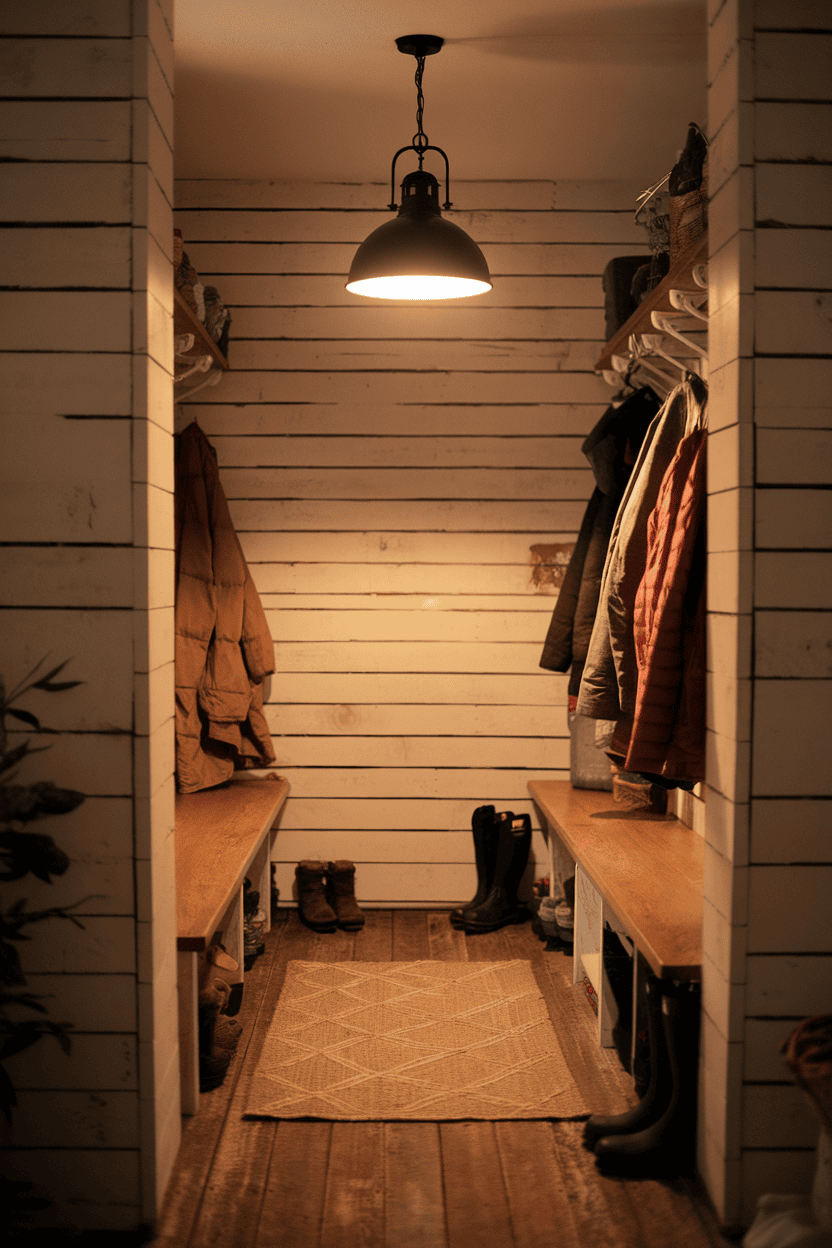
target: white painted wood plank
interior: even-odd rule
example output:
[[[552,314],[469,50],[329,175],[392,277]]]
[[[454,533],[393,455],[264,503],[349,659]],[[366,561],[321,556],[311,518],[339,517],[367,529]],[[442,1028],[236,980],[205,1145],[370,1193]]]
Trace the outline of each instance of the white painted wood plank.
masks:
[[[506,673],[527,674],[539,669],[540,643],[518,643],[380,642],[310,643],[282,643],[279,648],[278,665],[281,672],[345,672]]]
[[[128,0],[75,0],[71,6],[60,7],[51,0],[31,0],[24,6],[7,6],[0,11],[0,35],[84,36],[129,37],[131,33],[131,6]]]
[[[824,230],[803,229],[799,230],[758,230],[755,235],[756,259],[755,281],[759,288],[778,287],[792,289],[807,287],[815,291],[832,285],[832,248],[829,243],[829,233]]]
[[[233,369],[222,378],[222,390],[215,393],[225,403],[268,402],[351,403],[388,403],[401,399],[404,388],[413,403],[552,403],[601,403],[609,400],[610,389],[601,378],[582,372],[560,373],[555,371],[528,373],[523,370],[485,373],[478,371],[452,373],[439,370],[403,373],[370,372],[350,374],[318,372],[265,372],[235,373]]]
[[[360,592],[373,593],[422,593],[432,596],[445,593],[512,594],[535,593],[551,602],[556,592],[551,582],[535,583],[536,568],[527,562],[486,566],[433,564],[428,562],[413,565],[338,563],[285,564],[272,562],[251,565],[250,572],[260,592],[290,594],[294,592],[315,594]]]
[[[6,350],[75,351],[99,351],[120,352],[129,351],[131,344],[131,298],[128,292],[7,292],[0,292],[0,334]]]
[[[520,467],[562,469],[583,469],[587,462],[580,449],[582,438],[567,435],[562,437],[538,438],[505,436],[501,438],[411,437],[306,438],[302,437],[273,438],[265,436],[216,437],[214,443],[221,468],[314,465],[318,468],[329,466],[341,468],[380,466],[386,468]]]
[[[832,79],[832,37],[810,33],[758,31],[755,40],[755,88],[757,97],[761,99],[812,100],[829,101],[829,84]]]
[[[24,422],[12,416],[0,418],[3,435],[4,488],[0,496],[0,528],[5,542],[129,542],[133,531],[129,490],[125,488],[130,478],[130,430],[128,421],[70,421],[51,415],[30,417]],[[33,444],[42,448],[39,454],[32,454]]]
[[[448,704],[469,708],[489,705],[516,708],[521,718],[525,707],[545,707],[552,715],[552,730],[555,735],[564,735],[566,731],[567,676],[538,669],[529,674],[385,673],[339,672],[288,672],[282,667],[271,680],[266,713],[270,716],[285,704],[323,703],[329,701],[354,707],[368,703],[386,703],[416,708],[422,704]]]
[[[828,552],[772,552],[757,552],[754,569],[754,598],[756,606],[791,609],[797,608],[827,610],[832,609],[832,555]]]
[[[528,779],[568,779],[567,768],[555,770],[503,768],[345,768],[305,768],[283,767],[280,772],[290,781],[292,795],[301,798],[431,798],[465,800],[478,804],[493,803],[502,806],[528,800]]]
[[[130,98],[132,93],[132,41],[128,38],[11,38],[3,39],[0,49],[0,77],[5,85],[5,92],[8,96],[43,98],[95,97]]]
[[[0,600],[5,605],[20,607],[50,606],[65,607],[133,607],[133,551],[125,547],[58,547],[7,546],[0,551]]]
[[[129,165],[105,163],[97,164],[67,163],[63,164],[14,164],[4,172],[4,195],[0,203],[0,220],[11,222],[90,222],[90,204],[95,204],[95,224],[131,224],[132,179]]]
[[[755,674],[762,678],[832,678],[832,643],[830,639],[830,619],[825,613],[791,612],[757,612],[755,622]],[[827,543],[832,541],[832,508],[830,508],[827,530]],[[819,808],[823,804],[811,803]]]
[[[758,1148],[795,1147],[812,1148],[817,1144],[818,1119],[805,1093],[795,1085],[784,1086],[746,1085],[743,1089],[742,1126],[743,1144],[746,1149]]]
[[[756,547],[766,549],[782,548],[794,550],[809,549],[828,549],[832,544],[832,498],[828,489],[810,490],[757,490],[754,515]]]
[[[758,291],[755,301],[756,332],[755,343],[757,351],[764,354],[832,355],[832,293],[780,291]]]
[[[321,534],[300,532],[280,534],[279,550],[275,550],[275,538],[273,534],[243,533],[239,535],[244,554],[251,563],[270,562],[279,554],[281,562],[316,562],[324,558],[328,561],[355,563],[377,562],[398,564],[416,561],[449,564],[530,564],[530,547],[542,544],[563,547],[574,540],[574,534],[487,534],[441,533],[419,534],[392,531],[386,532]]]
[[[45,1090],[18,1091],[13,1126],[9,1141],[12,1148],[89,1148],[112,1149],[139,1148],[139,1100],[137,1092],[102,1089],[92,1096],[84,1083],[85,1090],[72,1092]],[[97,1081],[104,1072],[96,1060],[103,1045],[88,1045],[92,1037],[81,1036],[77,1041],[80,1047],[91,1050],[88,1055],[89,1068]]]
[[[284,863],[296,863],[304,858],[327,861],[346,858],[361,866],[368,864],[393,863],[474,865],[474,849],[471,831],[401,831],[392,826],[383,830],[345,830],[338,828],[319,830],[281,828],[272,861]],[[531,853],[538,863],[547,860],[546,841],[543,832],[538,829],[533,832]]]
[[[389,704],[331,703],[327,704],[269,704],[266,708],[266,719],[272,733],[290,737],[311,736],[372,736],[493,737],[510,738],[557,737],[565,735],[565,726],[561,709],[548,705],[529,707],[454,704],[394,705]]]
[[[780,799],[753,802],[751,813],[751,861],[757,863],[793,862],[805,863],[832,863],[832,846],[828,835],[832,814],[832,799],[820,798],[812,801]],[[784,826],[789,827],[789,837],[784,839],[781,832]],[[770,655],[769,640],[772,633],[768,632],[764,642]],[[785,662],[779,670],[790,673]],[[782,618],[787,613],[776,613]]]
[[[504,436],[508,420],[513,436],[586,435],[601,417],[606,406],[601,404],[514,404],[499,406],[464,404],[429,406],[392,403],[388,405],[348,404],[256,404],[240,405],[197,402],[188,405],[188,414],[196,420],[209,438],[218,435],[268,434],[272,436],[289,434],[385,436],[417,433],[423,436]]]
[[[548,598],[530,593],[519,595],[477,595],[464,593],[435,596],[400,594],[274,594],[260,593],[263,608],[279,611],[283,607],[296,610],[328,611],[352,610],[363,611],[413,610],[464,613],[486,612],[491,613],[524,613],[548,619],[553,605]]]
[[[181,208],[303,208],[312,210],[324,208],[361,209],[373,208],[385,200],[389,192],[389,184],[380,182],[357,183],[225,180],[183,179],[177,182],[177,202]],[[454,181],[454,202],[464,209],[480,205],[493,209],[542,210],[554,208],[591,210],[618,209],[633,203],[642,186],[633,180],[553,181],[541,179],[508,181]]]
[[[528,371],[591,371],[602,349],[599,324],[585,325],[575,322],[573,312],[567,312],[558,338],[534,334],[534,330],[548,327],[539,323],[548,318],[535,315],[533,324],[473,327],[483,329],[484,337],[474,340],[464,337],[448,341],[426,338],[375,339],[371,336],[356,340],[299,340],[278,335],[252,340],[235,339],[233,349],[234,370],[319,370],[327,372],[344,371],[436,369],[498,371],[523,367]],[[525,338],[521,336],[527,329],[533,331]]]
[[[294,610],[284,608],[277,611],[267,609],[266,615],[274,641],[386,641],[392,639],[399,641],[538,642],[542,645],[545,633],[537,613],[503,612],[441,612],[430,610],[403,611],[391,610],[382,611]]]
[[[373,309],[404,314],[419,310],[404,302],[376,300],[356,295],[344,289],[354,247],[333,248],[338,258],[318,254],[318,249],[282,244],[280,257],[267,263],[281,269],[278,273],[262,280],[268,299],[259,299],[258,273],[250,274],[246,271],[256,264],[260,248],[252,244],[252,258],[242,260],[240,275],[226,273],[206,253],[198,266],[199,249],[187,243],[185,251],[207,283],[217,285],[230,306],[235,307],[243,325],[257,324],[250,312],[257,306],[336,308],[369,311]],[[532,255],[517,263],[518,274],[494,274],[494,288],[477,297],[472,309],[575,306],[580,307],[599,307],[599,294],[576,300],[571,293],[567,301],[562,298],[562,276],[547,276],[547,266],[543,261],[537,266]],[[602,291],[601,277],[606,261],[620,254],[642,254],[643,248],[612,245],[606,249],[594,248],[598,255],[551,262],[550,267],[568,269],[570,263],[588,290]],[[443,303],[426,301],[421,309],[444,314],[454,310]],[[205,252],[213,251],[213,245],[205,244]],[[255,279],[251,288],[247,280],[249,276]]]
[[[832,104],[775,103],[759,102],[755,105],[754,128],[755,158],[760,161],[805,161],[814,160],[825,162],[832,160]]]
[[[318,275],[341,276],[341,291],[355,251],[353,243],[202,243],[185,240],[185,251],[205,281],[222,286],[236,305],[311,303],[331,304],[332,280],[325,281]],[[603,292],[600,277],[607,262],[622,251],[622,245],[598,243],[576,244],[525,243],[521,245],[496,244],[486,245],[486,258],[491,276],[506,281],[519,276],[544,279],[552,302],[559,306],[603,306]],[[363,302],[349,294],[337,301],[349,306],[361,306]],[[439,310],[441,301],[433,305]]]
[[[286,861],[289,857],[280,844],[285,833],[302,834],[310,831],[355,830],[398,836],[412,832],[422,836],[426,831],[463,837],[470,848],[472,844],[471,824],[473,812],[477,805],[492,803],[503,809],[506,803],[495,802],[486,794],[481,801],[441,799],[355,798],[318,800],[295,797],[294,793],[286,802],[272,856]],[[510,808],[516,815],[529,814],[533,831],[542,830],[534,802],[514,798]]]
[[[360,531],[374,528],[382,530],[508,532],[528,525],[540,532],[570,532],[578,530],[585,508],[583,501],[544,502],[531,500],[524,504],[474,501],[414,502],[403,503],[376,501],[372,502],[296,500],[232,500],[229,505],[235,528],[238,532],[305,530],[318,531]]]
[[[26,764],[27,782],[49,780],[59,786],[78,789],[90,796],[128,796],[132,790],[132,741],[130,733],[107,733],[65,732],[57,737],[47,734],[9,732],[9,749],[17,748],[26,738],[32,745]],[[49,747],[40,753],[34,752],[40,747]]]
[[[227,242],[253,241],[258,242],[348,242],[358,246],[369,233],[393,216],[389,211],[309,212],[303,210],[223,212],[187,209],[178,213],[184,238],[204,241]],[[491,243],[535,242],[550,243],[589,242],[644,245],[644,230],[633,222],[633,209],[625,206],[622,211],[589,213],[564,211],[533,212],[529,213],[451,210],[445,217],[468,233],[481,245]]]
[[[472,866],[453,864],[366,864],[356,874],[356,896],[360,904],[371,908],[374,904],[395,905],[400,899],[410,904],[452,906],[469,899],[476,887],[476,876]],[[292,864],[279,864],[275,873],[282,904],[293,904],[296,900],[295,893],[294,868]]]
[[[0,261],[5,286],[22,288],[99,287],[130,289],[131,230],[124,226],[82,229],[45,228],[0,230]]]
[[[130,160],[131,101],[85,101],[2,100],[0,104],[0,154],[3,158],[31,161],[84,161],[109,162]]]
[[[282,770],[302,768],[410,768],[523,767],[548,771],[569,766],[569,742],[562,738],[420,737],[387,737],[369,736],[288,738],[276,735],[273,739],[277,767]]]
[[[322,468],[311,466],[291,469],[275,467],[239,468],[223,466],[220,475],[229,498],[256,498],[447,499],[588,499],[592,493],[594,480],[589,468],[554,468],[550,469],[474,466],[463,468],[404,469],[373,467],[351,468]]]
[[[832,224],[832,167],[823,165],[761,164],[755,168],[756,214],[758,222],[772,222],[776,227],[789,226],[827,226]]]
[[[803,430],[785,430],[767,429],[758,435],[757,448],[757,483],[799,484],[827,486],[832,476],[832,430],[809,429]]]
[[[38,386],[32,386],[32,357],[28,354],[0,353],[0,412],[15,419],[22,416],[58,414],[67,418],[75,416],[128,417],[131,411],[131,372],[132,360],[130,354],[41,354],[38,358]]]

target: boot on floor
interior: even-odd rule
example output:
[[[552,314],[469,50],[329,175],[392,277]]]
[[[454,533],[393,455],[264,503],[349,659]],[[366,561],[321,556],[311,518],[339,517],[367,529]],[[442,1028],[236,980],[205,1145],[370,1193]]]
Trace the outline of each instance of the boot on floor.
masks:
[[[336,915],[338,927],[346,931],[357,931],[363,928],[365,921],[364,916],[357,903],[355,896],[355,865],[347,860],[337,860],[328,864],[327,873],[328,886],[327,891],[328,900]]]
[[[632,1134],[650,1126],[662,1116],[670,1101],[672,1084],[668,1054],[661,1035],[661,997],[658,980],[651,975],[645,983],[650,1075],[648,1087],[644,1095],[634,1107],[618,1115],[592,1115],[584,1125],[583,1136],[585,1146],[594,1150],[596,1143],[604,1137]]]
[[[312,930],[318,932],[335,932],[337,924],[336,914],[327,900],[324,880],[327,870],[327,864],[321,861],[304,860],[295,868],[300,918]]]
[[[698,1059],[698,1001],[688,984],[678,987],[661,984],[661,1037],[666,1051],[670,1082],[669,1098],[661,1116],[628,1134],[606,1135],[597,1140],[594,1149],[599,1170],[606,1174],[639,1175],[691,1174],[693,1170],[695,1151],[696,1113],[696,1082]]]
[[[464,910],[465,932],[472,933],[493,931],[510,923],[524,922],[528,915],[527,908],[518,902],[517,892],[527,865],[531,841],[531,824],[529,815],[514,816],[513,812],[505,812],[505,818],[497,817],[498,839],[493,880],[487,896],[481,905]]]
[[[472,828],[477,876],[477,888],[474,896],[465,906],[453,909],[450,914],[450,922],[454,927],[461,928],[465,927],[464,910],[480,906],[487,896],[493,880],[497,843],[497,834],[494,824],[496,808],[492,805],[477,807],[472,814]]]

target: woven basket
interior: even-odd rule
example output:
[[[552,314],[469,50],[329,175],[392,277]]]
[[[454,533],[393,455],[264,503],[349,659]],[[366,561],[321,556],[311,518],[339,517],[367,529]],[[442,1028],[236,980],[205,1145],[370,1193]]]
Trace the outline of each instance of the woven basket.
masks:
[[[670,241],[669,246],[671,264],[695,242],[707,230],[708,190],[708,161],[706,156],[702,170],[702,181],[700,187],[685,194],[670,197],[669,228]]]

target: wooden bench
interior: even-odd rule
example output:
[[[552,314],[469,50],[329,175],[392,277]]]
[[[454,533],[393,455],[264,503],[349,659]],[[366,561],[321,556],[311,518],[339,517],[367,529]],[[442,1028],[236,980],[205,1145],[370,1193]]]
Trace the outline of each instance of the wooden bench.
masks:
[[[182,1113],[193,1114],[198,1109],[199,1085],[197,1027],[199,962],[219,930],[227,951],[239,963],[241,979],[244,959],[242,894],[245,877],[259,892],[269,927],[270,905],[270,864],[274,823],[289,791],[289,782],[276,777],[268,779],[233,780],[227,785],[190,794],[177,794],[175,809],[175,845],[180,1054]]]
[[[529,781],[529,790],[548,830],[551,857],[551,835],[557,836],[576,865],[574,983],[588,977],[598,997],[598,1035],[601,1044],[610,1045],[613,1008],[604,979],[602,958],[604,923],[624,932],[658,978],[685,981],[701,978],[704,838],[675,818],[624,809],[608,792],[574,788],[566,781]],[[638,958],[634,957],[634,1003],[638,988]]]

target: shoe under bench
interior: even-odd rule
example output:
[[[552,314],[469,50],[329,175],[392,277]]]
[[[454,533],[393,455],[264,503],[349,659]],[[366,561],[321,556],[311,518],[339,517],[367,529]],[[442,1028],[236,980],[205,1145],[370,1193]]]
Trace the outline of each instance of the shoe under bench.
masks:
[[[235,779],[219,787],[190,794],[177,794],[175,808],[175,847],[180,1066],[182,1113],[195,1114],[199,1101],[199,1068],[197,1022],[200,961],[219,930],[228,954],[238,962],[243,976],[243,882],[247,877],[258,892],[270,927],[270,857],[275,834],[274,823],[289,793],[289,782],[276,776],[267,779]]]
[[[574,788],[569,782],[532,780],[528,787],[545,826],[551,854],[552,836],[557,837],[576,865],[573,983],[580,983],[586,975],[597,995],[599,1043],[609,1048],[616,1011],[603,969],[604,932],[606,925],[626,936],[657,978],[678,981],[701,980],[702,948],[704,838],[674,816],[628,809],[615,802],[609,792]],[[639,956],[633,956],[633,1018],[639,990]]]

